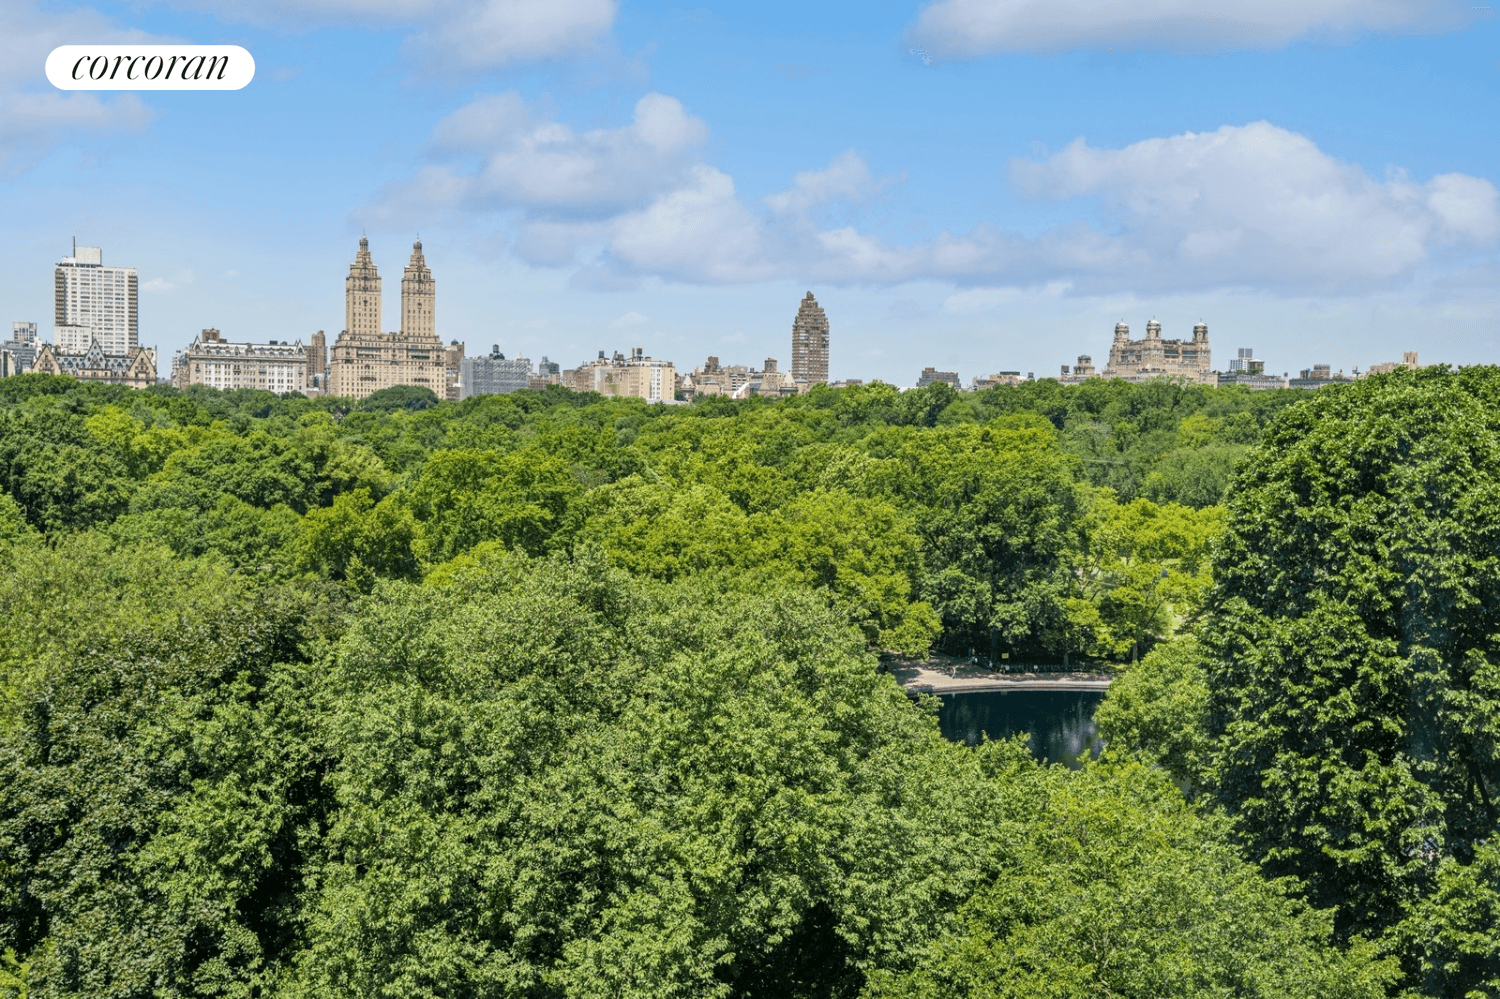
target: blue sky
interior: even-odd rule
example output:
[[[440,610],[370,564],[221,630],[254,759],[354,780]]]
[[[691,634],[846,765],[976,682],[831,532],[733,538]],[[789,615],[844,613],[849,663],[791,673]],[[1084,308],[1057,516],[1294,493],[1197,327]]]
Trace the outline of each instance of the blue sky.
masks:
[[[343,326],[342,280],[363,230],[386,282],[385,327],[398,325],[399,275],[419,231],[438,284],[441,335],[565,363],[634,345],[690,368],[712,352],[728,363],[788,357],[790,326],[802,291],[812,289],[831,317],[833,376],[911,384],[928,363],[969,377],[1007,369],[1052,374],[1084,352],[1102,364],[1115,321],[1161,320],[1169,337],[1208,321],[1219,367],[1243,345],[1283,372],[1326,361],[1347,370],[1419,350],[1424,361],[1500,362],[1496,99],[1500,92],[1500,33],[1491,10],[1437,0],[1310,0],[1296,5],[1212,0],[936,0],[921,2],[703,4],[586,0],[264,0],[79,5],[0,0],[0,301],[14,319],[51,327],[51,267],[74,238],[142,274],[141,340],[168,355],[208,325],[235,339],[297,339]],[[46,84],[42,63],[54,45],[135,40],[241,44],[256,56],[256,80],[240,92],[59,93]]]

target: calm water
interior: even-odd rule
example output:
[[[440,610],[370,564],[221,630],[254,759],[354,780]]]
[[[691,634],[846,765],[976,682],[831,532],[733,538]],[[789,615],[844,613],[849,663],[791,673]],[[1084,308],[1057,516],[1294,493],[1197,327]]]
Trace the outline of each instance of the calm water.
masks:
[[[1034,690],[961,693],[942,695],[939,719],[942,734],[949,739],[975,744],[985,735],[992,739],[1008,738],[1027,732],[1029,748],[1042,761],[1076,767],[1086,753],[1097,753],[1100,747],[1095,731],[1093,712],[1104,697],[1104,691]]]

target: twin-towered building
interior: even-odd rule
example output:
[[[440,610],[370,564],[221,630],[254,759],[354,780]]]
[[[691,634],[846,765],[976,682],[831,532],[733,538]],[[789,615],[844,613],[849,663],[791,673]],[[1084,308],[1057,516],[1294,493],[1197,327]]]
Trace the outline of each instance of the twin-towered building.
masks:
[[[450,352],[435,332],[435,282],[423,256],[421,241],[415,242],[401,282],[401,329],[395,332],[382,333],[381,278],[369,250],[368,239],[362,237],[346,281],[346,326],[331,348],[327,372],[327,393],[359,399],[378,390],[400,385],[430,388],[441,400],[450,397],[450,380],[457,388],[457,371],[449,378]],[[455,343],[456,353],[454,368],[462,358],[462,345]]]

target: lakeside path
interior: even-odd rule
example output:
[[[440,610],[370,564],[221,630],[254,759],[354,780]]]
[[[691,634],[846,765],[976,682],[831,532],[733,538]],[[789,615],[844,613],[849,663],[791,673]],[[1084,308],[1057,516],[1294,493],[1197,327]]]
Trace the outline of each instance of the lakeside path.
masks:
[[[1017,672],[1001,673],[938,652],[923,661],[889,654],[882,655],[882,664],[909,692],[941,695],[965,692],[988,692],[1018,690],[1107,690],[1112,678],[1106,674],[1086,672],[1057,672],[1039,673]]]

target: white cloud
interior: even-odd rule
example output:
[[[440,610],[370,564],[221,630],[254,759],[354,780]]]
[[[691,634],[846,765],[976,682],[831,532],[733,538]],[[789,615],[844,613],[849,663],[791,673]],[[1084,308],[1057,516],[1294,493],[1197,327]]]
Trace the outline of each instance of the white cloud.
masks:
[[[102,43],[166,41],[139,31],[120,29],[100,13],[84,7],[55,13],[38,11],[23,3],[8,4],[4,16],[4,31],[0,33],[0,171],[12,174],[34,165],[52,145],[69,134],[127,132],[145,128],[156,114],[132,92],[106,97],[94,92],[63,93],[53,89],[37,71],[55,46],[85,39]]]
[[[243,0],[231,7],[209,0],[172,0],[173,5],[265,24],[314,26],[380,23],[410,26],[413,30],[407,45],[431,67],[447,70],[494,67],[532,60],[563,56],[596,46],[612,27],[618,10],[617,0]]]
[[[1196,51],[1279,47],[1300,40],[1335,41],[1370,32],[1432,32],[1450,29],[1473,19],[1473,6],[1453,0],[1305,0],[1296,4],[1280,0],[1116,0],[936,0],[922,10],[910,35],[913,42],[922,44],[940,56],[969,57],[1006,52],[1050,52],[1080,48],[1135,48]]]
[[[888,178],[879,183],[875,181],[863,159],[852,151],[847,151],[834,159],[825,169],[799,172],[795,175],[790,189],[766,197],[765,202],[776,213],[798,213],[839,198],[854,200],[865,198],[882,188],[898,182],[900,178]]]
[[[611,322],[609,327],[618,329],[632,327],[640,325],[648,321],[648,317],[634,311],[630,311]]]
[[[1484,178],[1448,173],[1419,184],[1396,171],[1382,181],[1323,152],[1308,138],[1263,122],[1140,142],[1120,149],[1096,149],[1080,139],[1050,158],[1013,162],[1012,179],[1023,192],[1039,199],[1093,199],[1101,209],[1099,224],[1074,223],[1027,238],[981,223],[965,234],[946,233],[917,245],[894,245],[852,225],[821,230],[795,211],[812,203],[811,192],[841,193],[851,185],[803,183],[764,201],[779,210],[757,212],[736,194],[732,178],[708,166],[698,166],[691,182],[613,220],[605,254],[614,270],[707,284],[794,277],[825,281],[893,284],[926,278],[984,287],[1036,287],[1087,294],[1128,289],[1242,288],[1291,293],[1351,293],[1409,279],[1424,267],[1488,250],[1500,236],[1500,193]],[[801,176],[861,176],[849,162]],[[954,309],[976,308],[981,300],[958,299]]]
[[[1096,233],[1076,241],[1084,271],[1092,254],[1093,270],[1148,284],[1290,287],[1324,292],[1369,287],[1405,277],[1441,252],[1489,246],[1500,233],[1500,199],[1489,180],[1458,174],[1441,175],[1421,185],[1396,172],[1383,181],[1323,153],[1309,138],[1261,122],[1143,141],[1121,149],[1098,149],[1079,139],[1046,160],[1017,160],[1012,165],[1012,179],[1025,193],[1047,198],[1097,197],[1118,226],[1118,233],[1101,241]]]
[[[439,159],[478,155],[477,163],[427,165],[411,182],[384,190],[363,218],[373,223],[395,224],[451,212],[518,211],[527,229],[517,247],[537,262],[553,263],[572,258],[577,243],[598,234],[587,222],[648,203],[651,197],[683,183],[708,130],[701,120],[688,114],[677,99],[652,92],[636,102],[632,123],[616,128],[578,132],[563,124],[539,119],[517,94],[484,95],[445,118],[434,130],[432,151]]]
[[[740,194],[733,178],[700,158],[708,128],[671,97],[650,93],[638,102],[631,124],[583,132],[542,118],[515,95],[484,96],[444,119],[434,131],[431,163],[408,182],[385,192],[363,219],[429,224],[437,214],[466,219],[500,214],[514,235],[512,252],[532,265],[575,268],[569,285],[586,290],[628,290],[646,278],[710,285],[783,279],[888,285],[929,278],[962,286],[944,308],[957,313],[990,308],[1014,288],[1051,295],[1219,289],[1325,294],[1358,291],[1411,279],[1427,267],[1468,264],[1500,240],[1500,192],[1485,178],[1449,173],[1420,182],[1394,170],[1381,180],[1320,150],[1311,139],[1264,122],[1146,140],[1118,149],[1093,147],[1081,138],[1053,155],[1011,162],[1011,181],[1025,195],[1094,207],[1095,222],[1078,221],[1026,237],[985,222],[917,244],[892,243],[850,221],[827,223],[823,209],[838,204],[845,215],[893,180],[877,181],[861,156],[846,151],[822,168],[797,173],[786,190],[753,199]]]
[[[171,291],[192,283],[196,280],[196,276],[191,270],[177,271],[169,278],[157,277],[142,283],[140,287],[143,292],[158,293]]]

